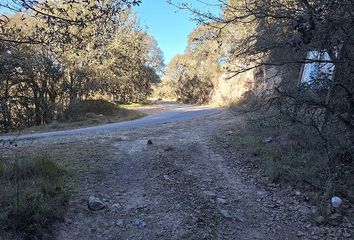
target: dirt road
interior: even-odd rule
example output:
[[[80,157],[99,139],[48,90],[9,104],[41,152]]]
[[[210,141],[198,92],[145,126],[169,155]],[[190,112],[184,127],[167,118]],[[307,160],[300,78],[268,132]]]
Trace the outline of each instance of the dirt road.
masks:
[[[271,240],[302,239],[334,239],[316,234],[321,230],[309,217],[311,210],[292,189],[281,190],[278,186],[269,183],[263,174],[250,174],[249,167],[243,164],[243,156],[237,153],[230,155],[222,151],[223,143],[215,141],[215,136],[222,134],[238,134],[228,130],[243,121],[242,116],[235,116],[227,111],[222,111],[217,114],[180,121],[122,129],[116,128],[109,131],[95,131],[82,135],[70,135],[46,139],[40,138],[31,143],[39,151],[46,151],[55,159],[70,169],[74,176],[71,186],[72,193],[64,223],[53,226],[56,240],[92,239],[105,239],[109,240],[128,239],[156,240],[169,239],[197,240],[202,239],[233,239],[242,240],[267,239]],[[99,197],[105,204],[104,210],[94,211],[88,209],[87,201],[90,196]],[[147,144],[148,140],[152,141],[151,145]]]
[[[40,133],[21,135],[0,136],[0,140],[5,140],[16,139],[16,141],[33,140],[44,138],[53,138],[71,136],[81,136],[89,134],[90,135],[98,133],[109,132],[117,130],[137,128],[146,126],[150,126],[158,124],[162,124],[170,122],[186,121],[195,118],[209,116],[221,112],[222,109],[205,106],[197,106],[182,104],[171,102],[158,102],[157,104],[150,107],[141,108],[140,110],[149,116],[136,120],[114,123],[97,126],[83,128],[71,130],[59,131],[55,132],[55,131],[44,133]]]

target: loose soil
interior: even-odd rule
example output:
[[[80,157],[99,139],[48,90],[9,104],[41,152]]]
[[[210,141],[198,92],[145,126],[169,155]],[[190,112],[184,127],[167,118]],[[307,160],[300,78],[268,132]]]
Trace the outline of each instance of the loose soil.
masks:
[[[242,128],[244,117],[224,110],[221,114],[182,122],[171,123],[128,130],[117,130],[110,132],[90,134],[79,136],[68,136],[36,141],[29,143],[21,142],[19,147],[25,151],[46,151],[61,164],[72,170],[74,178],[70,186],[72,193],[64,222],[56,225],[54,235],[57,240],[96,239],[236,239],[242,240],[267,239],[271,240],[300,239],[349,239],[354,236],[353,229],[353,222],[347,221],[336,226],[328,225],[318,225],[312,218],[313,207],[306,202],[301,194],[295,194],[295,189],[270,183],[266,175],[251,161],[252,156],[244,152],[233,152],[228,145],[228,135],[237,134],[237,127]],[[90,196],[96,196],[103,200],[107,208],[100,211],[90,211],[87,206],[87,201]],[[148,140],[152,141],[151,145],[147,144]]]

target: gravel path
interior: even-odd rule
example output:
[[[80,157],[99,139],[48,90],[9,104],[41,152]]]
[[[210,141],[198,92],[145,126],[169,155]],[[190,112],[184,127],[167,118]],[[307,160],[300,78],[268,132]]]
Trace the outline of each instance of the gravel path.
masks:
[[[227,146],[227,142],[223,145],[218,135],[231,134],[228,127],[233,127],[243,120],[242,116],[235,116],[227,111],[221,111],[217,114],[210,115],[209,109],[204,116],[183,121],[177,121],[161,124],[155,124],[126,129],[114,128],[108,131],[95,131],[82,135],[71,135],[48,139],[35,139],[30,146],[38,146],[38,151],[46,151],[53,157],[72,170],[76,177],[71,186],[73,193],[70,199],[65,221],[55,227],[55,238],[59,240],[94,239],[118,240],[123,239],[165,240],[175,239],[192,240],[207,239],[268,240],[305,239],[349,239],[352,235],[346,229],[337,237],[338,228],[322,230],[322,226],[317,226],[311,218],[311,208],[292,188],[283,189],[267,182],[266,176],[259,174],[250,174],[249,166],[243,164],[242,154],[233,154],[223,151]],[[104,210],[94,211],[88,209],[87,201],[90,196],[95,196],[101,199],[105,205]],[[153,144],[147,144],[149,139]]]
[[[223,110],[218,108],[214,108],[206,106],[197,106],[173,103],[165,102],[161,102],[153,107],[141,108],[141,111],[149,115],[143,118],[131,121],[122,122],[90,127],[71,130],[53,132],[29,134],[16,136],[17,135],[4,136],[0,136],[0,140],[7,140],[16,139],[16,141],[31,140],[36,140],[42,138],[51,138],[71,136],[81,136],[89,134],[98,134],[103,132],[107,133],[111,131],[136,128],[171,122],[176,122],[189,120],[195,118],[208,116],[219,113]]]
[[[72,197],[65,223],[61,224],[57,230],[57,240],[90,239],[233,239],[248,240],[261,239],[309,239],[311,232],[300,219],[304,219],[295,208],[286,205],[281,195],[277,196],[276,192],[261,188],[244,178],[244,174],[228,165],[223,155],[218,152],[212,142],[215,132],[219,131],[219,127],[234,123],[235,119],[226,112],[217,115],[187,121],[97,135],[85,139],[86,144],[80,144],[74,140],[69,143],[60,143],[64,146],[78,144],[80,160],[74,160],[79,177],[77,191]],[[106,208],[100,211],[92,211],[87,209],[87,200],[90,196],[96,196],[103,200]],[[96,149],[88,150],[87,142]],[[152,145],[147,144],[148,139],[152,141]]]

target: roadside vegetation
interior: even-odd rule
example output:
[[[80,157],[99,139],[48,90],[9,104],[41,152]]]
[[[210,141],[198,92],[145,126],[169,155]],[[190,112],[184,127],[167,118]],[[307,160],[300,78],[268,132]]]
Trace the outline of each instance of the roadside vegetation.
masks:
[[[106,0],[102,2],[90,1],[57,1],[49,3],[38,1],[8,1],[8,4],[0,4],[1,8],[10,10],[11,14],[1,15],[0,47],[0,131],[5,133],[13,130],[46,124],[50,124],[54,121],[71,121],[75,111],[92,99],[102,98],[115,103],[144,102],[152,92],[152,84],[159,81],[159,75],[163,69],[163,55],[155,39],[151,36],[140,26],[138,19],[129,7],[140,1],[114,1]]]
[[[16,155],[16,157],[12,156],[7,158],[1,156],[0,163],[0,182],[1,186],[0,193],[0,221],[1,225],[0,229],[0,233],[6,240],[6,235],[15,239],[46,239],[50,238],[52,228],[54,223],[63,219],[69,194],[66,188],[66,184],[70,176],[67,170],[63,168],[56,163],[47,155],[41,155],[30,157]]]
[[[244,148],[251,153],[253,157],[257,158],[272,182],[286,184],[290,184],[300,189],[304,189],[317,194],[316,203],[320,205],[325,202],[334,195],[341,196],[347,200],[353,202],[354,200],[354,191],[352,187],[354,182],[351,176],[354,174],[354,167],[351,163],[351,157],[347,152],[342,152],[334,159],[330,160],[326,147],[326,142],[318,134],[315,129],[309,128],[299,123],[291,124],[285,119],[276,115],[272,115],[268,113],[259,114],[258,112],[247,113],[246,121],[240,129],[237,135],[233,136],[231,142],[234,147],[238,149]],[[341,140],[337,136],[333,135],[330,140],[335,141],[336,147],[344,149],[349,147]]]
[[[242,120],[233,125],[225,126],[223,130],[216,133],[215,143],[228,156],[232,156],[231,160],[242,166],[237,171],[246,172],[248,178],[256,178],[259,185],[270,186],[277,186],[280,191],[286,191],[290,186],[289,197],[294,195],[299,196],[302,201],[312,206],[308,216],[314,224],[333,226],[349,226],[349,230],[353,220],[354,182],[353,176],[354,172],[351,155],[344,150],[352,147],[333,133],[330,139],[333,147],[340,149],[335,158],[330,158],[325,140],[320,137],[315,129],[307,127],[300,123],[292,123],[282,116],[273,111],[247,111],[234,107],[235,116]],[[331,204],[331,199],[334,195],[341,198],[343,202],[340,208],[334,208]]]
[[[58,119],[53,121],[49,124],[44,124],[27,128],[13,130],[10,134],[18,133],[22,134],[44,132],[56,131],[61,130],[66,130],[84,127],[106,124],[115,123],[123,121],[135,120],[141,118],[145,116],[145,114],[139,111],[135,110],[137,106],[146,106],[141,104],[116,104],[102,99],[100,100],[89,100],[83,101],[79,103],[73,108],[69,110],[64,113],[65,118]]]

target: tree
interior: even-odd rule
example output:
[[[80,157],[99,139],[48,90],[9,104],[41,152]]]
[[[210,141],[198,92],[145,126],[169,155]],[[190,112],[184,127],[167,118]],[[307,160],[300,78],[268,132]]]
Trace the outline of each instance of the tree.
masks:
[[[16,43],[47,44],[54,42],[66,42],[78,37],[69,30],[74,27],[80,32],[93,23],[98,21],[107,22],[111,21],[111,17],[120,13],[125,8],[140,4],[142,0],[105,0],[101,1],[91,0],[74,0],[68,1],[64,0],[60,1],[50,0],[41,1],[35,0],[3,0],[0,4],[0,11],[5,13],[1,15],[0,22],[0,41],[4,41]],[[21,19],[24,26],[30,26],[33,21],[42,23],[34,25],[31,34],[22,34],[21,29],[11,24],[10,16],[17,13],[21,13],[27,17]]]
[[[81,27],[76,24],[76,20],[60,33],[52,37],[46,42],[35,42],[23,43],[24,39],[28,40],[36,34],[38,40],[47,39],[51,26],[40,17],[33,16],[27,11],[6,16],[8,21],[3,28],[9,38],[5,40],[0,40],[1,49],[0,54],[1,67],[0,82],[1,100],[0,105],[0,122],[1,130],[6,132],[10,130],[35,125],[49,123],[54,120],[72,119],[77,115],[77,111],[82,102],[99,95],[109,97],[116,102],[145,101],[152,90],[152,83],[159,81],[159,75],[163,69],[163,55],[155,40],[140,28],[138,21],[129,8],[121,2],[120,9],[108,18],[97,18]],[[75,1],[72,5],[59,1],[50,2],[50,12],[63,21],[73,17],[85,14],[87,1]],[[117,3],[107,0],[100,3],[110,5]],[[11,41],[16,38],[22,41]],[[90,1],[93,5],[98,2]],[[43,32],[37,29],[44,28]]]
[[[184,54],[175,57],[170,63],[168,67],[164,78],[175,83],[170,85],[176,88],[175,91],[177,98],[183,102],[190,103],[204,103],[210,100],[212,91],[217,83],[221,74],[221,70],[219,48],[218,42],[214,39],[218,32],[215,29],[207,25],[203,25],[196,29],[189,35],[188,44]]]
[[[231,0],[225,1],[219,0],[218,4],[223,10],[223,15],[217,16],[203,12],[187,4],[182,4],[177,7],[192,11],[200,21],[206,24],[217,22],[215,26],[221,33],[218,38],[222,45],[230,49],[225,56],[229,66],[229,72],[235,75],[248,71],[255,71],[255,76],[261,76],[258,81],[267,84],[278,78],[277,84],[273,86],[273,90],[264,95],[259,102],[261,106],[271,106],[271,110],[276,110],[291,122],[297,122],[315,129],[322,138],[327,148],[329,159],[333,162],[346,154],[353,156],[354,122],[354,83],[353,78],[354,64],[354,30],[352,26],[354,9],[354,1],[346,0],[342,1],[334,0],[275,0],[269,1],[247,0]],[[299,83],[301,68],[303,64],[314,63],[320,66],[330,63],[335,66],[334,74],[318,76],[310,83]],[[310,51],[329,54],[330,59],[314,59],[308,57]],[[270,74],[271,77],[262,77]]]

